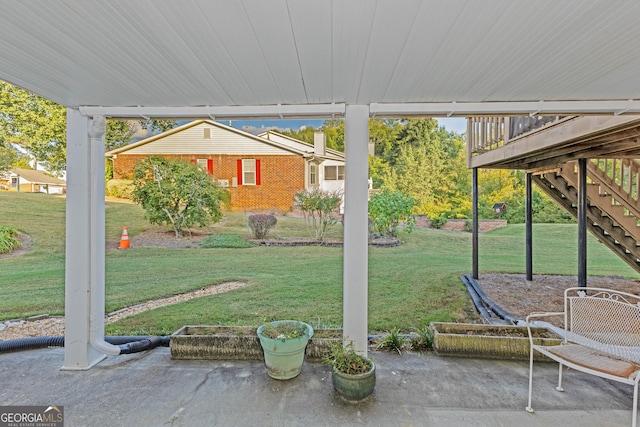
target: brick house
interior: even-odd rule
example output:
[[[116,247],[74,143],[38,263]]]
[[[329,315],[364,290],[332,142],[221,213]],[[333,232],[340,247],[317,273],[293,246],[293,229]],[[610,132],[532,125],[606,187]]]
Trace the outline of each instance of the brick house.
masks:
[[[318,188],[331,191],[342,191],[344,187],[344,153],[326,148],[324,134],[318,131],[314,136],[314,145],[270,131],[257,136],[210,120],[197,120],[130,145],[107,152],[106,156],[113,162],[114,179],[132,179],[134,167],[137,162],[152,156],[156,156],[187,161],[199,165],[208,172],[217,183],[231,191],[231,210],[276,211],[284,212],[293,210],[293,198],[295,193],[304,189]]]

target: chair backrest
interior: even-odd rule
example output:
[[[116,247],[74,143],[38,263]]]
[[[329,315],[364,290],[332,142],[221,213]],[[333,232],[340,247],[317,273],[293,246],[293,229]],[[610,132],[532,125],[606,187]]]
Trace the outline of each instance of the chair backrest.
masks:
[[[624,359],[640,363],[640,296],[603,288],[567,288],[565,292],[565,320],[566,340],[602,351]]]

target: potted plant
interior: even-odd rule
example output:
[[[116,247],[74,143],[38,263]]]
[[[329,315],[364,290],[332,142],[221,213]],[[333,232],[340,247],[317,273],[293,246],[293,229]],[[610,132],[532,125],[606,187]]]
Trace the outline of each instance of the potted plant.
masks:
[[[275,379],[286,380],[296,377],[300,373],[304,359],[305,353],[305,349],[309,340],[314,334],[313,328],[308,324],[303,322],[291,320],[281,320],[263,324],[256,330],[264,353],[264,357],[268,375]]]
[[[335,389],[342,398],[350,402],[357,402],[366,398],[371,395],[374,389],[376,380],[375,371],[375,365],[372,359],[362,356],[355,351],[351,342],[347,344],[334,344],[331,348],[330,352],[323,359],[324,362],[332,366],[332,382]]]

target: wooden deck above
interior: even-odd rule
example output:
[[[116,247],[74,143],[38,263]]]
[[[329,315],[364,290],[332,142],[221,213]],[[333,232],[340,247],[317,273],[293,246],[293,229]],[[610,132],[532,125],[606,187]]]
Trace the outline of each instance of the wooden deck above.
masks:
[[[619,115],[617,116],[578,116],[554,118],[550,121],[539,119],[540,127],[520,134],[512,122],[516,118],[504,117],[468,117],[467,145],[468,149],[467,165],[471,168],[498,168],[528,170],[532,172],[550,169],[571,160],[582,158],[640,158],[640,115]]]

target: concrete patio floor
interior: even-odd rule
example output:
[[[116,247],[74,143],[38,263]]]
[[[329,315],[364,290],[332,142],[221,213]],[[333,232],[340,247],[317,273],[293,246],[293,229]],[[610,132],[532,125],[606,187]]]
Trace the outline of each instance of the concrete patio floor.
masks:
[[[528,362],[501,361],[442,357],[432,354],[370,352],[377,365],[377,384],[374,393],[367,401],[357,404],[345,403],[332,389],[329,366],[318,363],[306,363],[299,377],[288,381],[277,381],[268,377],[263,362],[254,361],[173,361],[168,347],[137,354],[109,357],[91,370],[74,372],[60,370],[63,360],[63,348],[0,354],[0,405],[64,405],[65,427],[84,426],[332,426],[336,425],[403,426],[623,426],[631,424],[632,388],[573,371],[564,372],[564,394],[554,390],[558,370],[555,363],[537,363],[534,372],[534,414],[527,413]]]

